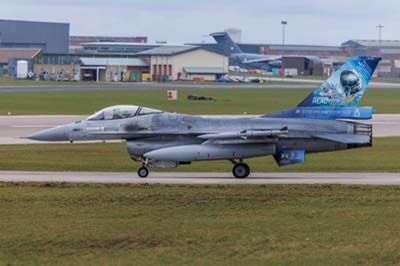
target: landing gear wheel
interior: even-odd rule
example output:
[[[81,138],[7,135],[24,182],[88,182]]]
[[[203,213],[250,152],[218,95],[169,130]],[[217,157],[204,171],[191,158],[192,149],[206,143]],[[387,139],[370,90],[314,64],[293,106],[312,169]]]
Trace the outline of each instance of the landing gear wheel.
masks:
[[[149,170],[145,167],[142,167],[138,169],[138,176],[142,178],[146,178],[148,175],[149,174]]]
[[[250,169],[248,165],[244,163],[237,163],[239,164],[235,164],[235,166],[233,168],[232,172],[235,178],[246,178],[248,177],[250,173]]]

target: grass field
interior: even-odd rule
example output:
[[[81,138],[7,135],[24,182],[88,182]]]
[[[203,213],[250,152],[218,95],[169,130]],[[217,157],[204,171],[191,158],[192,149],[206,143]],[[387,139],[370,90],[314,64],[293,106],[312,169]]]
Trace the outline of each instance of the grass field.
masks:
[[[245,112],[249,114],[260,114],[272,112],[295,106],[310,93],[312,89],[239,89],[232,90],[228,89],[183,89],[178,91],[179,101],[166,101],[166,90],[164,90],[100,91],[58,92],[26,92],[0,93],[0,115],[5,115],[9,112],[14,115],[49,114],[90,114],[107,106],[121,104],[143,105],[168,111],[192,114],[241,114]],[[369,89],[361,102],[361,106],[372,106],[380,113],[400,113],[400,107],[398,103],[400,98],[400,89]],[[189,101],[185,99],[191,94],[214,97],[217,101]]]
[[[0,265],[7,265],[397,265],[400,260],[400,190],[399,186],[279,185],[257,186],[199,186],[51,184],[16,184],[0,183],[1,232],[0,247]]]
[[[135,171],[141,165],[132,161],[127,154],[125,144],[121,143],[101,143],[97,144],[73,144],[17,145],[0,145],[0,170],[75,171]],[[378,138],[374,140],[374,146],[369,148],[350,150],[330,153],[312,154],[306,156],[306,162],[302,164],[279,168],[271,156],[247,160],[246,161],[255,172],[325,172],[400,172],[400,137],[392,138]],[[179,167],[168,171],[191,171],[202,172],[207,171],[230,172],[232,167],[231,163],[227,161],[211,161],[207,162],[195,162],[191,165]]]

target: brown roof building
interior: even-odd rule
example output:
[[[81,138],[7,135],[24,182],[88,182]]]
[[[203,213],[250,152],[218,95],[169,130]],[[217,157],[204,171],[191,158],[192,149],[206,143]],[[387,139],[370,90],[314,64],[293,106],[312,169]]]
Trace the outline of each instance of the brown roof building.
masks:
[[[0,48],[0,65],[7,65],[9,61],[10,58],[27,59],[33,59],[40,54],[41,50],[42,49],[30,48],[26,49],[22,48]]]

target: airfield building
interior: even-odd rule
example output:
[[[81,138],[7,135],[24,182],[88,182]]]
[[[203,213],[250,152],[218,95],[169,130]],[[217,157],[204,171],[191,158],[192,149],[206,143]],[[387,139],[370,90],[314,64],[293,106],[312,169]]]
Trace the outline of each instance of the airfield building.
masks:
[[[118,82],[125,81],[145,81],[150,79],[149,70],[149,63],[142,59],[138,58],[88,58],[84,57],[80,59],[80,63],[79,67],[80,71],[80,80],[97,81],[114,81]]]
[[[138,57],[142,58],[150,63],[150,73],[152,77],[152,80],[162,81],[166,79],[178,80],[182,79],[189,80],[213,80],[217,79],[228,72],[228,57],[222,53],[212,51],[196,46],[182,45],[184,46],[163,46],[138,53]]]
[[[69,24],[67,23],[34,22],[28,21],[4,20],[0,20],[0,48],[39,48],[45,53],[68,53],[69,49]]]
[[[108,36],[70,36],[69,38],[69,42],[70,46],[79,46],[84,43],[88,43],[107,42],[111,42],[116,43],[120,42],[127,43],[147,43],[148,41],[148,37],[144,36],[128,37]]]
[[[377,68],[377,72],[379,76],[384,77],[400,77],[400,40],[350,40],[341,45],[350,55],[355,56],[359,55],[378,56],[382,57],[382,61],[380,63]]]
[[[17,61],[22,60],[28,62],[28,71],[32,71],[33,67],[33,60],[41,55],[41,49],[33,48],[21,49],[23,48],[0,48],[0,77],[7,75],[13,77],[16,75],[17,67]]]
[[[0,20],[0,75],[8,75],[13,77],[18,59],[28,61],[29,65],[29,71],[33,71],[37,76],[56,76],[63,72],[70,79],[106,81],[114,80],[127,81],[152,80],[160,81],[185,79],[192,80],[215,80],[228,72],[229,58],[216,43],[201,43],[186,45],[173,45],[165,43],[147,43],[148,39],[144,36],[134,37],[74,36],[69,36],[69,23],[40,22],[9,20]],[[364,55],[383,57],[375,73],[382,77],[400,77],[400,41],[356,40],[349,40],[338,46],[306,45],[285,45],[284,60],[285,69],[296,69],[299,75],[328,75],[343,63],[348,57]],[[270,55],[283,55],[283,49],[282,44],[256,44],[240,42],[240,31],[235,29],[228,29],[227,32],[234,36],[240,49],[245,53],[252,53]]]
[[[90,42],[88,43],[82,43],[80,52],[92,54],[136,54],[136,53],[148,50],[162,46],[161,44],[136,43],[126,42]]]
[[[376,70],[376,75],[383,77],[400,77],[400,41],[396,40],[389,41],[385,40],[350,40],[343,43],[339,46],[309,45],[285,45],[285,62],[284,64],[286,68],[296,68],[299,74],[310,75],[320,75],[322,70],[323,75],[328,75],[347,60],[347,58],[354,56],[381,56],[382,60]],[[239,48],[245,53],[251,53],[271,55],[283,55],[283,48],[282,44],[264,44],[238,43]],[[221,48],[215,43],[195,43],[194,45],[217,52],[222,52]],[[320,60],[316,60],[317,56]]]

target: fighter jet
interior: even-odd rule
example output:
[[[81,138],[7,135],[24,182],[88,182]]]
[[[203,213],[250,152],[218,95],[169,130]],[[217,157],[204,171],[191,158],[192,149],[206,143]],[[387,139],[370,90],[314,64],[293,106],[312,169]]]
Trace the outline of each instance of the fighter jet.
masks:
[[[177,114],[146,107],[126,105],[108,107],[92,115],[85,120],[44,130],[28,137],[30,139],[42,141],[119,140],[126,140],[128,154],[133,160],[142,163],[137,173],[141,177],[146,177],[149,173],[149,168],[173,168],[196,161],[219,160],[227,160],[233,163],[232,173],[237,178],[247,178],[250,173],[250,167],[243,161],[249,158],[272,155],[280,167],[305,162],[305,154],[342,150],[372,146],[372,126],[364,123],[343,120],[370,119],[375,111],[372,107],[357,107],[380,58],[374,57],[354,57],[349,60],[318,88],[302,101],[298,106],[280,112],[254,117],[226,117]]]
[[[242,67],[248,69],[260,69],[264,70],[269,71],[273,68],[282,68],[282,57],[274,55],[266,55],[251,53],[243,53],[237,44],[233,42],[233,41],[227,32],[217,32],[209,34],[212,36],[223,51],[223,52],[229,56],[230,64],[232,66],[237,66]]]

